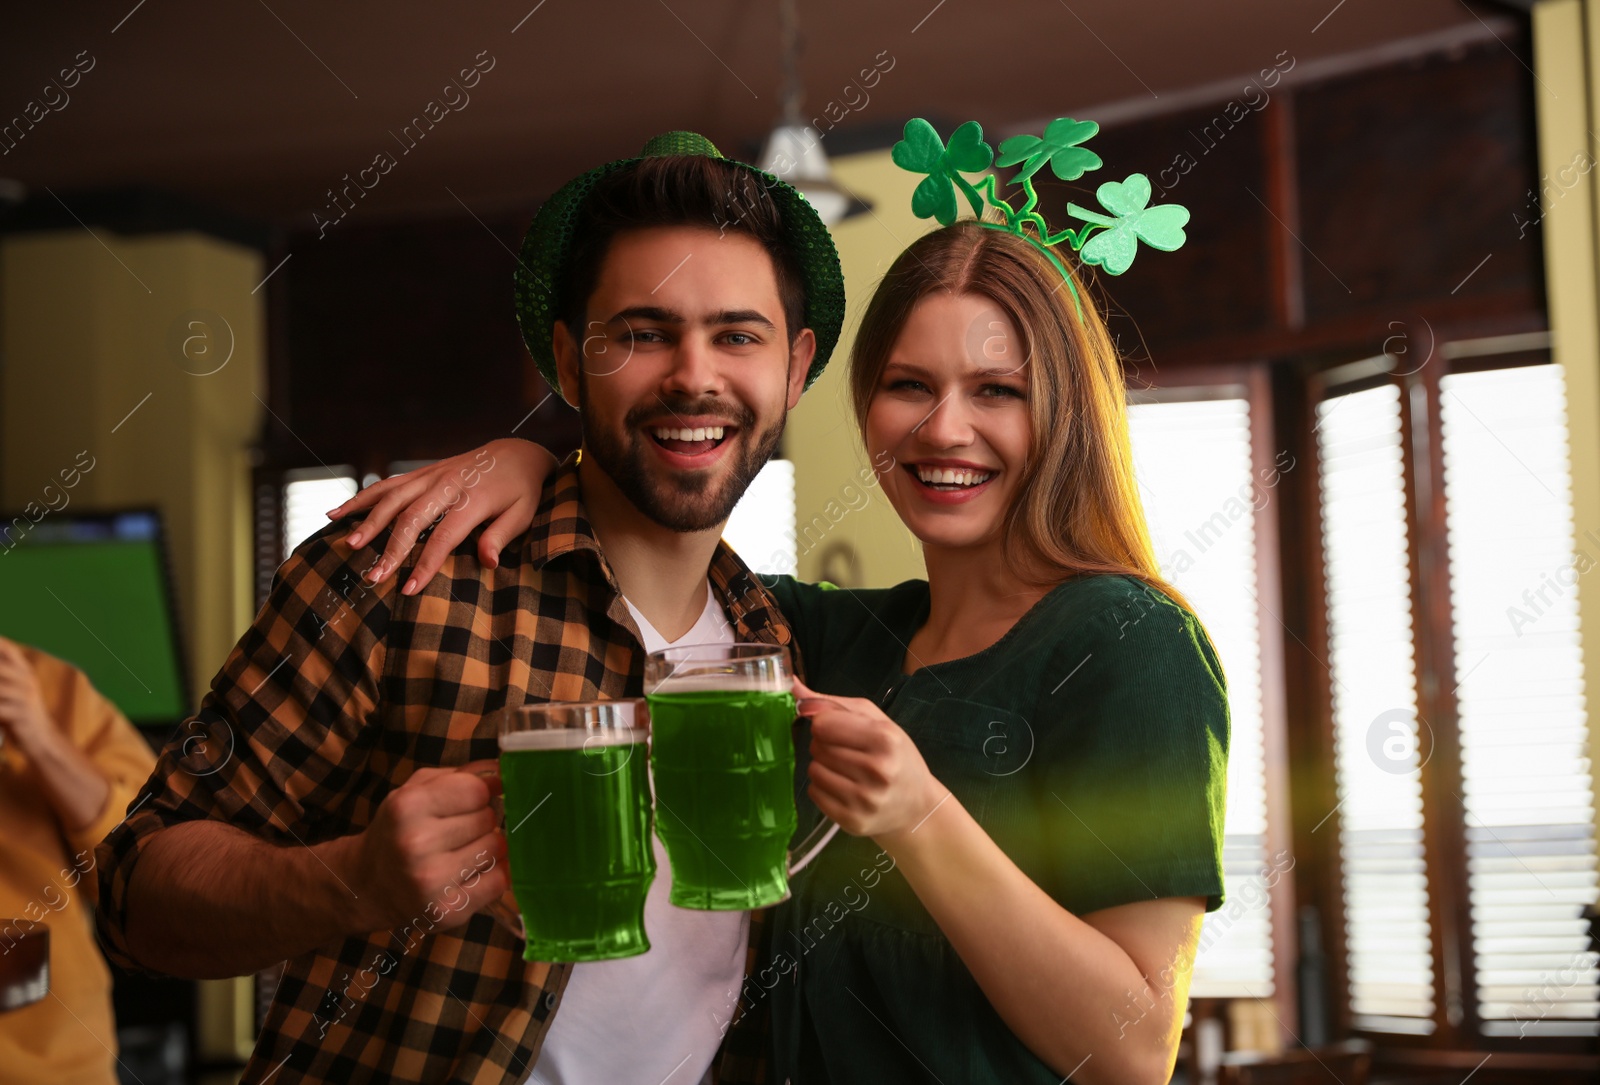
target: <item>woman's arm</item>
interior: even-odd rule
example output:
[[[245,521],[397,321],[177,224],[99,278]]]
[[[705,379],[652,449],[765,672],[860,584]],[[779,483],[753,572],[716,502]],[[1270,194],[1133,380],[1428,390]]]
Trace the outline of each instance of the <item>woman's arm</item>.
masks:
[[[869,836],[891,856],[1003,1020],[1026,1046],[1056,1071],[1086,1085],[1168,1081],[1174,1064],[1204,903],[1200,898],[1167,898],[1107,908],[1080,918],[1060,906],[1015,864],[928,769],[911,738],[869,700],[819,696],[797,683],[801,714],[811,717],[812,737],[809,793],[820,809],[849,833]]]
[[[445,557],[480,524],[493,520],[480,537],[478,547],[480,562],[493,569],[505,547],[527,529],[541,500],[543,483],[558,465],[554,456],[541,445],[516,438],[496,439],[473,451],[376,482],[326,514],[331,520],[365,508],[372,511],[347,538],[357,548],[374,537],[393,520],[396,524],[382,557],[364,575],[374,584],[392,574],[413,547],[420,533],[431,525],[436,526],[401,594],[413,595],[437,572]]]
[[[1042,1060],[1077,1083],[1165,1083],[1172,1075],[1204,906],[1202,898],[1168,898],[1122,905],[1079,917],[1065,910],[1022,872],[952,795],[916,828],[873,837],[890,855],[1007,1025]]]

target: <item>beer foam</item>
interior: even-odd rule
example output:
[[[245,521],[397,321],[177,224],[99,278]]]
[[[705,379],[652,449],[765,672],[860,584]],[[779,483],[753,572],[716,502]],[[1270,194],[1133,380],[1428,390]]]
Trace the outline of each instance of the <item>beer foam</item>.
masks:
[[[684,692],[747,692],[786,693],[791,691],[792,680],[788,677],[707,673],[682,675],[670,675],[652,688],[647,689],[647,695]]]
[[[499,741],[501,751],[532,750],[582,749],[604,746],[646,742],[648,731],[643,728],[610,728],[591,730],[580,728],[558,728],[554,729],[512,731],[501,735]]]

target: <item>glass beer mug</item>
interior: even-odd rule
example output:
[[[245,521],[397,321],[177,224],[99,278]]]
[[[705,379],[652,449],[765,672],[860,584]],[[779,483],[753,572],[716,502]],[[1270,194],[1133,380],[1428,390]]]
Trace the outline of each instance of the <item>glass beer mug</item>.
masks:
[[[794,797],[795,757],[791,730],[796,710],[787,652],[779,645],[739,643],[677,646],[650,653],[645,664],[645,685],[651,718],[651,758],[656,804],[656,830],[668,853],[672,876],[670,901],[679,907],[716,910],[743,910],[775,904],[789,897],[788,877],[809,862],[839,829],[826,819],[793,849],[788,846],[798,823]]]

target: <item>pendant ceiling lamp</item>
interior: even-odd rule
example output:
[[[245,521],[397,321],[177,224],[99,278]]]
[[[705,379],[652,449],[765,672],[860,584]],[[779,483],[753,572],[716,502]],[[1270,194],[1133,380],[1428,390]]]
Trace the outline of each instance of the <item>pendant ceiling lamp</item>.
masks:
[[[871,209],[871,205],[845,189],[836,182],[819,133],[804,122],[802,111],[803,95],[798,70],[800,48],[796,0],[781,0],[779,5],[783,80],[783,118],[768,137],[758,163],[760,167],[799,190],[825,224],[831,226]]]

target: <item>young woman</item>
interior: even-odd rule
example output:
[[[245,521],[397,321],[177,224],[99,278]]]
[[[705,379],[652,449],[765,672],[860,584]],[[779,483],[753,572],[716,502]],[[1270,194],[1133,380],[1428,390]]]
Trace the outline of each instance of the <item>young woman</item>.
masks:
[[[852,592],[775,577],[772,590],[794,628],[812,688],[795,684],[811,735],[797,756],[809,800],[844,830],[802,874],[775,916],[771,968],[746,996],[771,1007],[773,1081],[1166,1082],[1172,1072],[1202,913],[1222,903],[1221,853],[1228,718],[1222,671],[1206,634],[1181,595],[1160,577],[1135,489],[1119,360],[1092,305],[1079,316],[1056,266],[1015,234],[963,220],[922,237],[897,259],[869,304],[851,352],[850,391],[869,458],[887,469],[882,490],[922,545],[929,579]],[[476,524],[497,517],[479,540],[486,563],[529,522],[549,455],[498,442],[491,451],[513,467],[482,474],[468,501],[437,526],[427,549],[446,554]],[[456,459],[374,485],[334,512],[373,509],[351,540],[370,539],[402,509],[451,501]],[[392,543],[378,576],[406,561],[416,530]],[[432,575],[426,551],[413,576]]]

